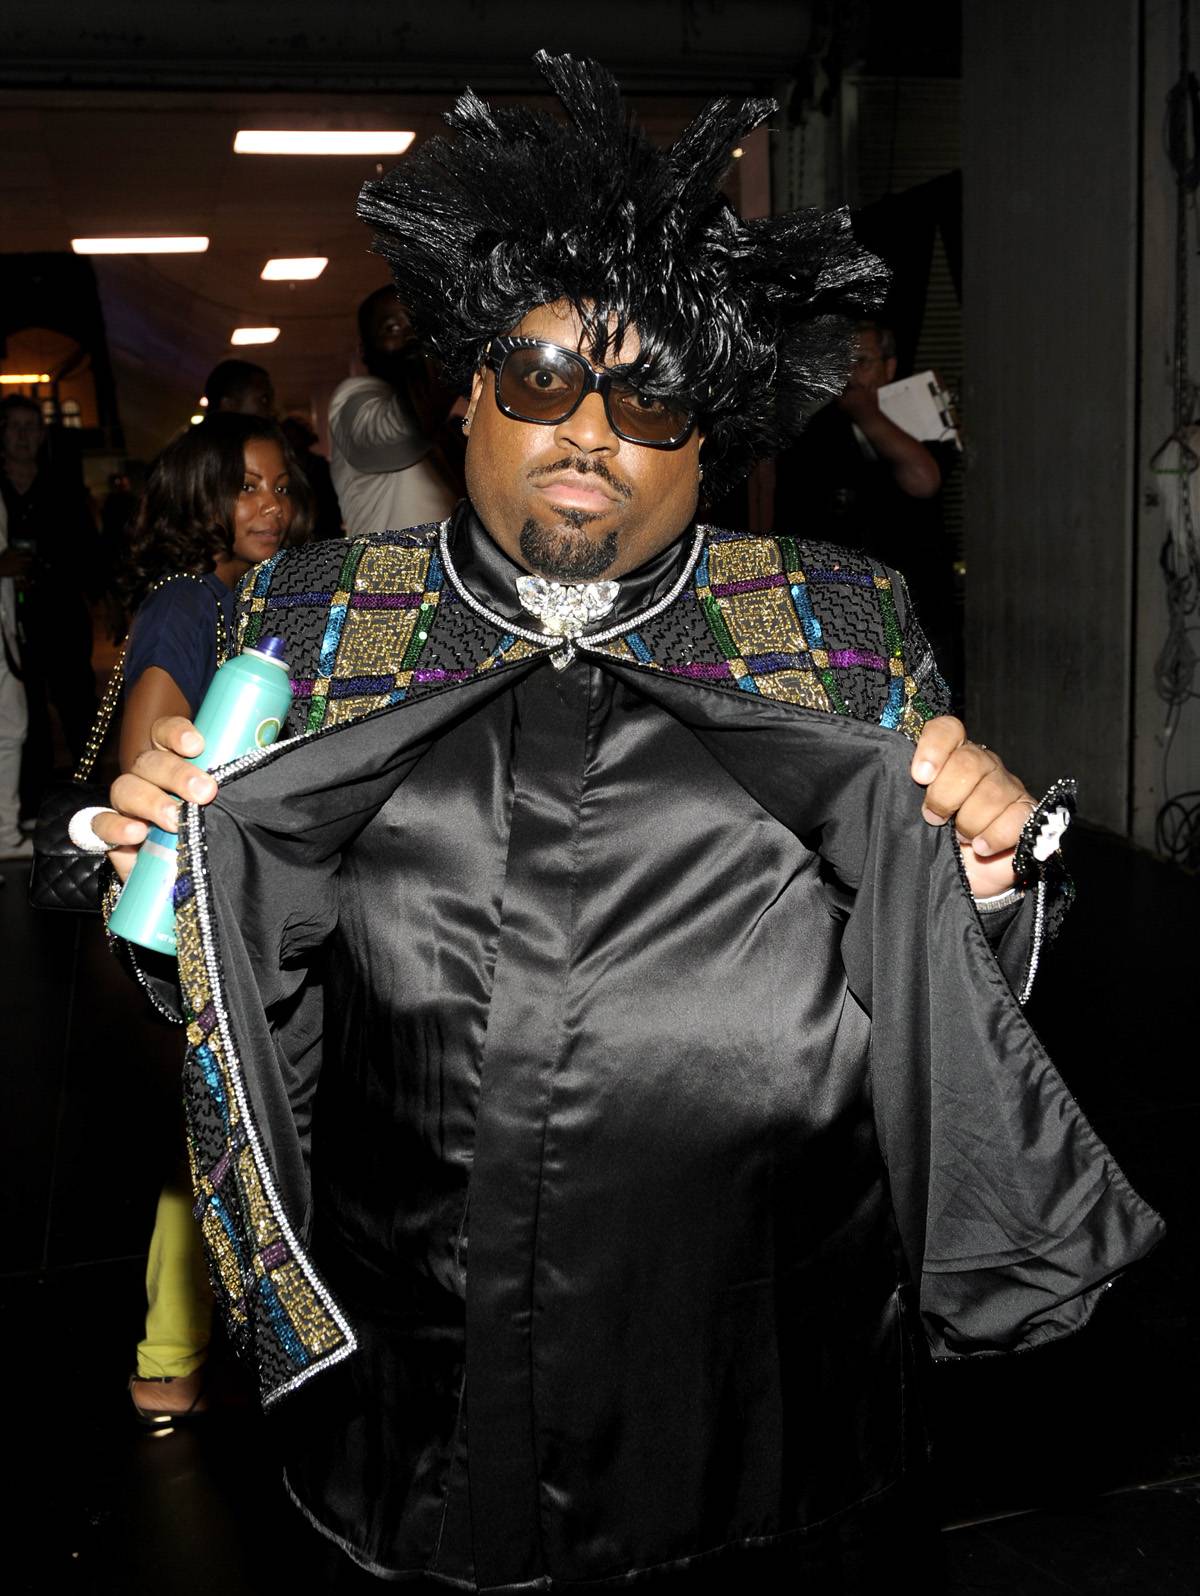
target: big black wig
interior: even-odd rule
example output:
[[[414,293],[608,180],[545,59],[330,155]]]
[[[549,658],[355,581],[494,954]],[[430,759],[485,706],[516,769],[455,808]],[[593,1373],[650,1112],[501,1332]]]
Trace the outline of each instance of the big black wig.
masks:
[[[654,145],[632,118],[610,73],[592,61],[538,52],[536,63],[562,103],[567,121],[524,107],[496,109],[468,90],[446,117],[455,137],[428,140],[408,161],[362,187],[358,212],[375,229],[375,248],[390,262],[397,290],[420,336],[437,352],[453,382],[465,382],[479,365],[490,338],[508,332],[537,305],[567,300],[583,319],[585,351],[600,362],[632,326],[641,342],[633,378],[648,395],[688,399],[701,417],[707,496],[715,501],[741,478],[755,459],[785,449],[815,407],[843,390],[848,372],[851,322],[880,303],[887,269],[855,242],[846,212],[806,211],[742,221],[719,190],[734,146],[777,108],[772,100],[713,101],[669,150]]]

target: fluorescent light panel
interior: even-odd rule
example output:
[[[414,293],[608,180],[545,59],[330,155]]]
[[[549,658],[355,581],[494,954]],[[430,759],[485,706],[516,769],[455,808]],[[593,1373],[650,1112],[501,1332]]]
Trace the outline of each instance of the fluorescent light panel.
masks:
[[[259,345],[273,343],[280,335],[280,327],[263,326],[265,327],[240,327],[233,330],[230,339],[231,345]]]
[[[16,385],[39,384],[49,383],[51,379],[49,373],[5,373],[0,375],[0,384]]]
[[[260,274],[262,280],[287,280],[291,281],[312,280],[320,276],[328,264],[328,257],[298,257],[296,258],[273,258],[266,262]]]
[[[91,237],[75,238],[71,240],[72,250],[80,254],[141,254],[202,253],[208,250],[209,238],[205,236],[160,236],[156,237]]]
[[[233,145],[235,153],[269,155],[330,155],[353,156],[376,155],[402,155],[416,138],[414,131],[392,130],[238,130]]]

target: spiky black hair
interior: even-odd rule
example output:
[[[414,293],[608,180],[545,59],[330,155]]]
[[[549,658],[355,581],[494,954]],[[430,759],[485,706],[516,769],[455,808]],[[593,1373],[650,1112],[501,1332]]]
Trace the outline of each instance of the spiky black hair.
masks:
[[[670,150],[653,145],[627,112],[615,79],[595,62],[542,52],[534,60],[564,106],[567,122],[528,107],[493,109],[468,89],[445,119],[458,137],[430,139],[404,163],[361,189],[358,213],[375,228],[375,248],[391,265],[397,289],[419,334],[439,355],[453,381],[467,381],[494,335],[508,332],[536,305],[568,300],[583,320],[585,349],[598,361],[633,327],[641,341],[635,380],[651,396],[686,398],[701,415],[708,496],[715,501],[741,478],[755,459],[784,449],[815,407],[841,391],[846,381],[851,318],[878,305],[887,283],[886,268],[854,242],[847,212],[806,211],[742,221],[718,189],[735,145],[777,108],[770,99],[710,102]]]

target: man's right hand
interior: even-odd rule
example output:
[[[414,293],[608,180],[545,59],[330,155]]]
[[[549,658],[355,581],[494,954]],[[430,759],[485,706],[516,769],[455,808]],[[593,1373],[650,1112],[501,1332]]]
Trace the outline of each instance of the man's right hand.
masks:
[[[27,580],[32,574],[34,563],[33,555],[25,550],[6,548],[0,552],[0,578],[12,578],[19,582]]]
[[[155,721],[151,729],[151,747],[137,757],[130,770],[118,777],[111,788],[110,799],[114,812],[99,813],[92,822],[95,834],[109,846],[109,855],[122,882],[129,876],[151,823],[170,833],[178,830],[178,804],[176,795],[198,803],[210,803],[219,789],[211,776],[188,762],[203,750],[204,740],[193,724],[183,717],[170,716]]]

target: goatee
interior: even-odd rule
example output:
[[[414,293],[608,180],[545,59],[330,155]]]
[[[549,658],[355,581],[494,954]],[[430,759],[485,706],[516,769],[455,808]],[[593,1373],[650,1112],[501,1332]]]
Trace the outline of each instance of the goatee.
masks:
[[[597,543],[577,534],[587,523],[597,517],[587,512],[576,510],[561,510],[560,514],[566,525],[575,529],[576,534],[543,526],[531,518],[526,521],[520,534],[519,545],[524,560],[534,572],[550,579],[571,582],[586,582],[600,578],[618,557],[618,535],[612,531]]]

